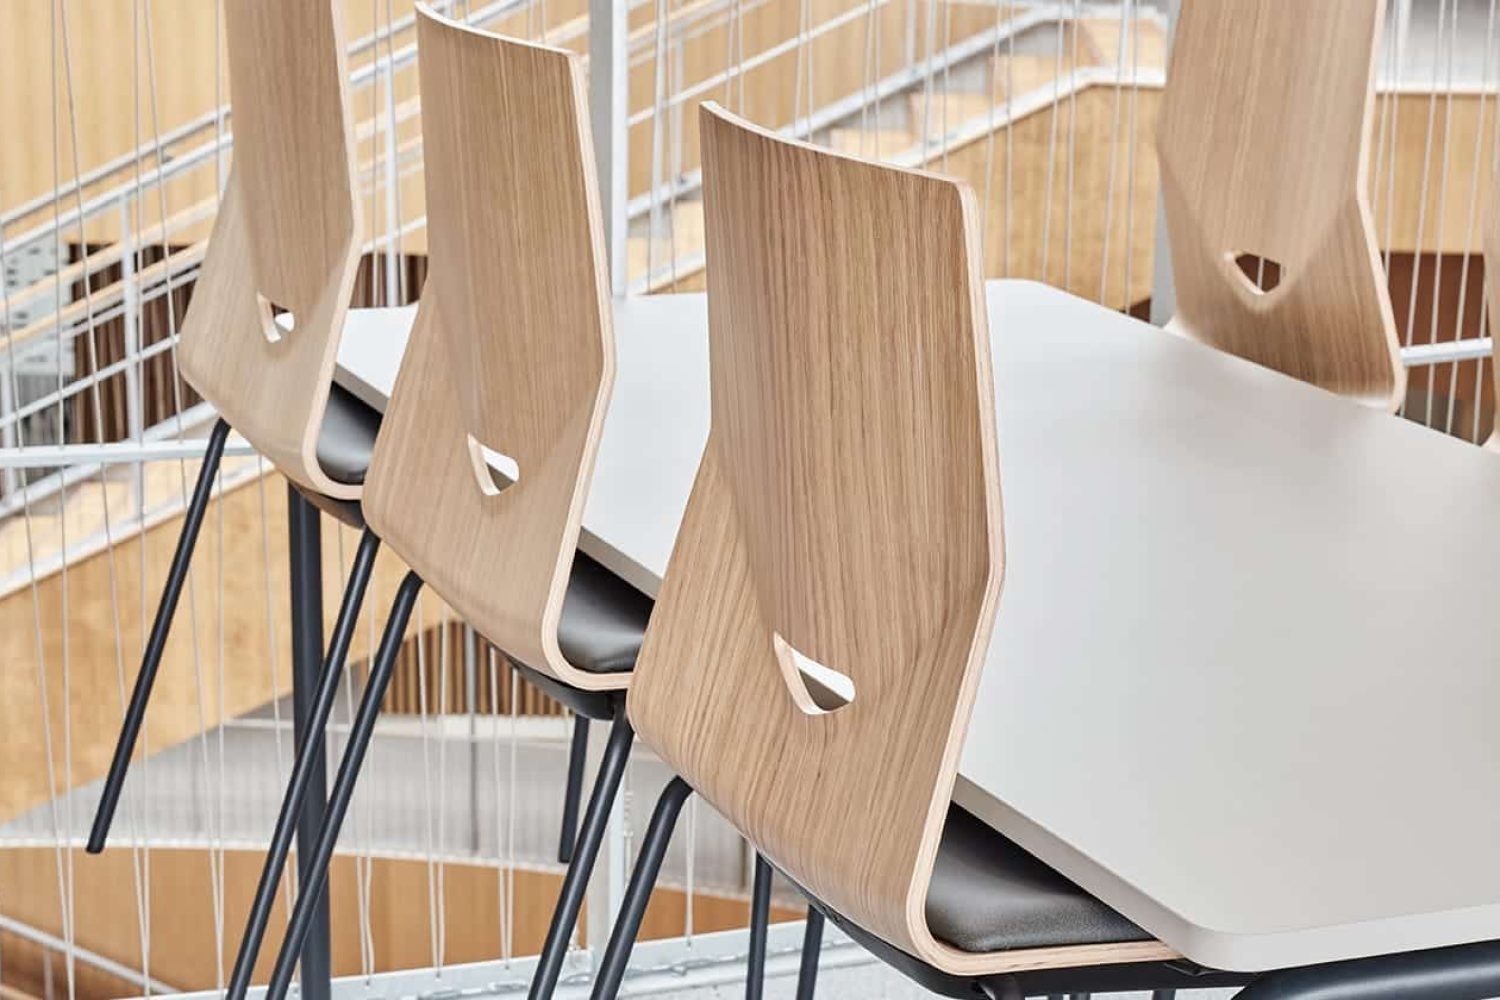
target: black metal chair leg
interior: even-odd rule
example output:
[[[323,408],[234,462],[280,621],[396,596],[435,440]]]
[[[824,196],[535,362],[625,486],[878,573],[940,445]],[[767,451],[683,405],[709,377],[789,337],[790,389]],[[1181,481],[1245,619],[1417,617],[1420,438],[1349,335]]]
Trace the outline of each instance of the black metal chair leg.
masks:
[[[1156,990],[1152,992],[1152,1000],[1175,1000],[1177,991],[1169,989],[1170,990]]]
[[[176,610],[221,461],[230,426],[220,418],[212,428],[194,489],[185,511],[183,527],[169,569],[167,581],[148,638],[130,701],[125,711],[120,732],[86,847],[87,853],[98,854],[104,849],[119,801]]]
[[[772,870],[770,865],[758,851],[755,858],[749,932],[749,952],[747,961],[746,1000],[761,1000],[764,990],[766,954],[772,884]]]
[[[573,859],[566,874],[528,994],[529,1000],[546,1000],[553,995],[566,956],[569,939],[576,924],[608,824],[610,814],[628,763],[634,735],[622,705],[614,720],[576,846]]]
[[[657,879],[676,823],[685,802],[692,793],[691,787],[680,778],[674,777],[660,796],[643,839],[635,866],[606,949],[600,961],[591,1000],[615,1000],[621,985],[646,907]]]
[[[328,870],[334,850],[394,667],[422,580],[415,572],[408,572],[401,582],[349,734],[349,740],[330,795],[326,816],[310,861],[304,864],[304,879],[266,994],[270,1000],[280,1000],[285,996],[312,922],[317,902],[326,889]]]
[[[298,749],[294,769],[282,803],[227,991],[230,1000],[243,1000],[250,985],[253,968],[261,947],[303,803],[320,755],[307,749],[321,747],[335,700],[349,648],[380,545],[378,537],[368,529],[363,530],[339,610],[329,648],[320,673],[303,744]]]
[[[796,994],[796,1000],[813,1000],[816,986],[823,935],[825,919],[821,911],[809,906],[807,913]]]
[[[586,762],[590,719],[583,715],[575,715],[570,752],[561,831],[559,842],[558,859],[560,863],[567,864],[571,863],[578,834],[578,816],[582,793],[583,776]]]

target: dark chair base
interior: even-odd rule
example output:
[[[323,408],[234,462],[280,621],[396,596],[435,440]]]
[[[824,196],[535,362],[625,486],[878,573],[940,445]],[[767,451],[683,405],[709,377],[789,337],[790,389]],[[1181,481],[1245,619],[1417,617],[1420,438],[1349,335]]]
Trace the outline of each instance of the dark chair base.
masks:
[[[587,691],[569,686],[514,659],[509,660],[529,683],[566,707],[576,715],[592,720],[609,722],[622,713],[625,696],[625,690]]]
[[[359,501],[336,499],[312,490],[293,484],[300,494],[310,503],[320,511],[331,516],[340,522],[356,530],[363,531],[366,527]]]

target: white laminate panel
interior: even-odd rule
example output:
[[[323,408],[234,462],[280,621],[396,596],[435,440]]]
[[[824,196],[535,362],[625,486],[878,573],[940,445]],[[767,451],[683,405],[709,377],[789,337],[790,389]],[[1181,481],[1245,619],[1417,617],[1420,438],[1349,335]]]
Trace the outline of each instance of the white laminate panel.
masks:
[[[991,304],[1008,564],[990,653],[960,767],[960,802],[1196,960],[1222,968],[1259,969],[1500,936],[1500,614],[1500,457],[1036,286],[1013,286]]]
[[[1303,385],[1038,284],[992,281],[989,291],[1008,564],[992,647],[961,762],[958,801],[1191,958],[1227,969],[1269,968],[1500,936],[1500,617],[1494,610],[1500,563],[1500,457]],[[617,302],[618,373],[584,522],[583,549],[650,594],[664,572],[706,435],[709,413],[705,298],[681,294]],[[344,338],[340,377],[353,391],[389,392],[404,336]]]
[[[340,340],[335,378],[337,382],[367,405],[383,413],[391,392],[416,312],[417,305],[399,307],[352,309],[348,311]]]

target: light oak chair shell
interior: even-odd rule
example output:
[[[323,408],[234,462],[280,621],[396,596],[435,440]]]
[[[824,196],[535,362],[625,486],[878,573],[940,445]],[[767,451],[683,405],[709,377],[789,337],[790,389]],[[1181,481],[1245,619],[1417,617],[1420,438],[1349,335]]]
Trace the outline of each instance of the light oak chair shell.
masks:
[[[499,38],[440,18],[423,9],[418,18],[431,269],[403,363],[377,439],[362,505],[371,527],[475,628],[517,660],[584,691],[622,688],[630,675],[592,673],[573,667],[558,649],[558,623],[614,372],[612,317],[600,217],[581,71],[577,57],[564,50]],[[513,461],[519,477],[506,484],[483,456],[486,448]]]
[[[360,253],[362,222],[355,192],[352,129],[348,109],[346,52],[340,4],[302,0],[225,0],[227,51],[234,116],[234,159],[214,229],[182,330],[178,362],[187,381],[282,471],[304,488],[338,499],[357,499],[360,486],[336,482],[320,467],[315,450]],[[272,321],[276,310],[290,311],[292,321]]]
[[[1317,3],[1288,3],[1283,0],[1194,0],[1183,4],[1175,31],[1157,141],[1177,301],[1175,327],[1195,339],[1367,404],[1394,410],[1405,397],[1405,378],[1389,297],[1377,252],[1365,180],[1373,102],[1373,69],[1384,0],[1321,0]],[[1244,253],[1280,264],[1280,284],[1262,293],[1235,262]]]
[[[712,411],[710,436],[628,696],[628,712],[640,736],[770,858],[817,898],[889,942],[944,969],[981,971],[1149,958],[1165,952],[1156,944],[967,955],[937,941],[927,926],[924,903],[1000,589],[1004,549],[976,199],[965,185],[933,175],[891,168],[785,141],[706,104],[700,118],[705,175]],[[810,687],[797,679],[811,660],[813,674],[843,680]]]

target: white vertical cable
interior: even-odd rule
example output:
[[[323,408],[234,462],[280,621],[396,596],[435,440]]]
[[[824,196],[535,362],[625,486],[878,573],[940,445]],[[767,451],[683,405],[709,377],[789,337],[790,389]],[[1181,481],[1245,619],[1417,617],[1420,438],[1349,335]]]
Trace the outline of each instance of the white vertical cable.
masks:
[[[802,0],[802,26],[798,49],[799,65],[804,68],[807,104],[806,137],[807,142],[812,142],[813,115],[815,108],[814,68],[815,44],[813,36],[814,18],[811,0]]]
[[[1412,345],[1415,327],[1417,300],[1420,282],[1422,248],[1425,234],[1432,151],[1438,99],[1437,95],[1440,73],[1440,56],[1448,4],[1448,0],[1439,0],[1438,28],[1434,53],[1432,88],[1430,96],[1425,141],[1416,236],[1413,256],[1407,315],[1403,344],[1408,347]],[[1406,411],[1406,401],[1402,400],[1400,412],[1404,417]]]
[[[936,0],[927,0],[924,37],[924,44],[923,103],[920,124],[921,138],[919,163],[925,167],[928,160],[928,153],[931,136],[931,108],[933,95],[936,40]],[[808,0],[803,0],[804,7]]]
[[[361,967],[367,983],[375,972],[376,956],[371,914],[375,868],[372,845],[369,852],[356,852],[355,859],[357,887],[360,898],[360,935]],[[370,305],[395,306],[393,281],[378,281],[377,250],[372,250],[369,260]],[[370,227],[372,236],[376,235],[374,221],[379,215],[378,189],[379,185],[381,146],[378,134],[371,132],[371,150]],[[376,602],[367,596],[366,684],[378,649]],[[377,70],[370,77],[370,123],[375,124],[379,117],[380,75]],[[373,797],[366,796],[360,808],[364,838],[372,838],[374,828]],[[353,672],[351,668],[346,675],[347,715],[352,720],[354,715]],[[370,0],[371,31],[378,31],[380,0]],[[372,739],[367,755],[367,768],[376,769],[377,740]],[[379,67],[379,49],[377,44],[371,48],[370,60],[373,67]],[[469,5],[464,1],[464,20],[468,21]]]
[[[1007,37],[1006,114],[1006,166],[1004,192],[1005,220],[1002,259],[1002,275],[1010,278],[1012,271],[1012,231],[1014,180],[1014,145],[1015,45],[1016,31],[1013,23]]]
[[[424,810],[424,835],[427,878],[429,944],[432,966],[438,967],[437,915],[436,880],[434,866],[434,841],[432,787],[428,694],[428,676],[425,650],[426,630],[422,595],[418,594],[415,606],[416,629],[415,640],[418,681],[419,727],[421,740]]]
[[[726,41],[723,103],[725,108],[732,108],[732,95],[738,67],[735,62],[735,45],[737,32],[743,28],[739,21],[742,16],[739,0],[730,0],[725,26]]]
[[[864,60],[861,76],[860,125],[859,154],[865,157],[867,140],[869,139],[870,107],[874,82],[875,78],[872,73],[874,33],[874,25],[878,18],[879,9],[877,3],[871,2],[867,4],[864,25]]]
[[[211,824],[210,852],[216,855],[220,882],[214,917],[217,987],[222,991],[224,987],[224,897],[222,882],[226,856],[223,840],[225,804],[227,781],[225,762],[227,709],[225,695],[226,666],[225,631],[225,511],[224,471],[222,461],[217,471],[218,495],[216,526],[218,569],[216,668],[217,672],[218,723],[216,727],[217,743],[217,792],[213,805],[214,817]],[[205,802],[205,813],[209,812],[210,804]]]
[[[1117,48],[1117,70],[1109,145],[1110,149],[1102,242],[1100,258],[1100,279],[1099,300],[1101,305],[1108,306],[1108,292],[1110,261],[1109,254],[1113,221],[1113,210],[1120,122],[1122,114],[1123,87],[1126,61],[1127,33],[1127,22],[1131,16],[1133,0],[1123,0],[1120,12]],[[1125,309],[1129,308],[1127,288]],[[1127,255],[1130,249],[1127,238]]]
[[[368,979],[372,971],[372,962],[368,943],[370,912],[369,889],[361,850],[368,836],[365,810],[357,802],[354,811],[354,863],[360,935],[359,939],[362,974]],[[352,723],[355,713],[354,684],[354,668],[346,662],[344,673],[344,693],[346,716]],[[353,567],[346,568],[344,560],[346,526],[340,523],[337,527],[340,575],[347,590]],[[374,771],[374,764],[371,754],[377,741],[372,738],[364,767]]]
[[[266,483],[269,474],[263,456],[257,455],[257,485],[261,532],[261,548],[264,586],[263,590],[267,636],[268,687],[273,721],[276,787],[284,787],[288,779],[283,744],[283,721],[281,715],[281,693],[279,687],[279,643],[275,609],[269,536],[269,514]],[[299,865],[294,863],[287,866],[288,875],[285,881],[285,903],[289,919],[294,903],[294,887]],[[296,844],[292,848],[292,858],[296,858]]]
[[[52,828],[60,907],[64,920],[64,931],[68,930],[65,888],[61,858],[63,835],[58,815],[55,757],[51,721],[45,648],[41,615],[41,603],[37,576],[33,517],[31,509],[29,488],[23,483],[21,490],[24,532],[29,571],[28,581],[33,611],[33,631],[39,711],[46,757],[49,814]],[[7,368],[11,382],[13,398],[20,400],[9,287],[5,281],[0,280],[0,296],[3,302],[7,349]],[[17,421],[17,450],[26,448],[24,421]],[[0,276],[4,271],[4,240],[0,237]],[[51,958],[44,965],[50,993]]]
[[[148,1000],[151,994],[150,956],[151,911],[149,814],[143,818],[138,804],[132,807],[132,819],[136,829],[137,858],[135,864],[138,882],[142,890],[137,899],[142,974]],[[141,0],[132,0],[132,149],[140,150],[142,135],[140,80],[142,70],[141,47]],[[125,251],[132,254],[132,273],[138,274],[142,259],[144,223],[142,158],[138,154],[133,161],[132,227],[135,243]],[[143,659],[148,631],[145,596],[146,592],[147,533],[144,529],[144,510],[139,510],[137,591],[138,605],[139,654]],[[146,810],[152,801],[150,791],[150,742],[149,719],[143,717],[140,734],[140,754],[136,765]],[[144,385],[145,362],[139,338],[137,344],[137,384]],[[145,301],[138,296],[134,306],[138,312],[137,329],[144,333],[146,312]],[[145,398],[143,393],[137,403],[142,409],[139,442],[144,443]],[[122,686],[119,692],[122,716],[126,705],[126,691]],[[140,493],[144,505],[144,487]]]
[[[64,779],[64,829],[72,836],[71,680],[67,540],[67,498],[64,490],[59,496],[59,536],[62,555],[60,580]],[[56,66],[58,47],[58,7],[55,2],[50,9],[52,127],[53,197],[54,292],[59,314],[63,300],[61,282],[62,258],[60,208],[61,170],[59,107]],[[54,805],[53,818],[57,849],[60,907],[64,934],[66,975],[69,1000],[74,1000],[76,987],[73,927],[74,906],[73,851],[64,847]],[[63,397],[63,325],[59,316],[56,324],[58,443],[66,444],[66,428]],[[52,772],[51,742],[49,737],[49,780]]]
[[[497,872],[496,885],[497,924],[500,952],[507,968],[511,960],[508,910],[506,904],[508,883],[513,870],[506,865],[506,853],[502,843],[502,802],[505,796],[501,778],[500,731],[500,690],[497,663],[497,653],[493,646],[486,644],[486,658],[489,687],[491,727],[490,731],[492,776],[493,782],[496,867]]]
[[[439,616],[438,637],[439,682],[437,719],[439,739],[438,746],[438,803],[437,814],[438,830],[436,840],[438,855],[436,863],[436,920],[435,933],[436,943],[434,967],[436,977],[441,979],[446,948],[446,868],[443,858],[447,849],[447,797],[448,779],[447,754],[448,738],[447,725],[451,709],[449,702],[451,690],[449,674],[451,668],[450,647],[450,623],[446,611]]]
[[[519,702],[519,671],[514,663],[509,663],[509,751],[508,796],[506,841],[508,877],[505,900],[506,932],[504,955],[508,964],[514,953],[516,853],[516,823],[518,812],[518,790],[517,786],[519,737],[518,728]]]
[[[948,54],[952,44],[952,3],[944,3],[943,8],[943,96],[941,112],[941,168],[945,173],[948,169],[950,149],[950,125],[949,112],[952,101],[951,84],[951,70],[952,60]]]
[[[369,887],[363,862],[366,856],[362,849],[368,837],[367,812],[356,804],[354,812],[353,833],[357,904],[359,917],[361,972],[368,979],[374,969],[369,939],[370,903]],[[353,567],[345,561],[347,527],[340,523],[336,528],[338,568],[346,592]],[[344,673],[344,696],[346,716],[352,723],[355,713],[353,666],[346,666]],[[373,751],[378,740],[372,739],[367,752],[365,766],[366,770],[374,770]],[[347,752],[347,736],[339,753]]]
[[[213,96],[215,120],[215,167],[216,193],[221,195],[227,182],[224,167],[224,120],[222,92],[222,57],[223,47],[222,0],[214,0],[214,87]]]
[[[179,439],[183,436],[181,380],[177,352],[177,329],[171,274],[170,249],[166,239],[168,215],[165,186],[166,162],[161,136],[154,38],[153,17],[149,3],[146,8],[145,33],[152,124],[157,171],[156,190],[163,247],[165,294],[171,347],[173,400]],[[189,567],[185,582],[188,600],[194,669],[194,682],[199,724],[198,739],[202,772],[204,805],[209,801],[208,778],[208,742],[197,616],[195,576]],[[222,875],[217,861],[210,851],[210,885],[213,909],[216,916],[222,912]],[[185,461],[179,460],[180,498],[186,508],[188,492]],[[221,954],[219,964],[219,983],[223,980]],[[222,935],[222,926],[215,933]]]
[[[995,213],[995,207],[992,199],[995,143],[996,139],[996,111],[999,101],[998,95],[1000,60],[1000,42],[1002,23],[1002,15],[1006,10],[1002,0],[994,0],[994,32],[989,62],[988,126],[986,132],[986,146],[983,202],[985,217],[980,236],[981,250],[981,260],[985,262],[985,275],[990,275],[987,265],[990,229]]]
[[[1078,115],[1078,90],[1077,77],[1079,64],[1080,14],[1080,0],[1074,0],[1071,21],[1072,43],[1069,90],[1069,120],[1067,148],[1064,241],[1063,288],[1071,290],[1075,179]]]
[[[1395,170],[1395,153],[1389,134],[1392,105],[1397,99],[1389,69],[1391,54],[1394,50],[1393,33],[1385,31],[1382,23],[1384,55],[1387,64],[1386,95],[1381,99],[1377,88],[1376,98],[1380,108],[1376,131],[1376,145],[1373,170],[1371,174],[1372,184],[1378,194],[1385,169]],[[1393,20],[1399,16],[1396,6],[1392,5],[1389,12]],[[1378,201],[1374,201],[1371,209],[1380,207]],[[1388,149],[1391,155],[1390,164],[1386,162]]]
[[[1385,214],[1386,228],[1383,261],[1389,284],[1391,271],[1395,208],[1395,197],[1399,142],[1400,81],[1402,66],[1405,35],[1399,15],[1399,5],[1392,10],[1395,29],[1388,50],[1390,101],[1391,142],[1390,167],[1386,180],[1386,195]]]
[[[646,251],[646,288],[650,289],[654,280],[656,242],[661,223],[662,204],[661,187],[663,180],[664,132],[667,109],[666,78],[666,45],[668,9],[667,0],[656,0],[654,35],[654,80],[651,146],[649,230]]]
[[[1445,253],[1446,210],[1448,194],[1448,175],[1452,143],[1454,61],[1457,39],[1459,2],[1455,0],[1452,9],[1452,19],[1447,57],[1447,84],[1444,102],[1444,134],[1439,173],[1438,225],[1434,253],[1434,269],[1429,326],[1429,343],[1435,343],[1438,335],[1439,308],[1442,296],[1442,278]],[[1424,426],[1431,427],[1433,422],[1435,375],[1435,365],[1427,365],[1426,370],[1427,383],[1424,418]]]
[[[873,63],[870,74],[871,92],[865,100],[873,102],[874,133],[872,137],[872,157],[878,161],[881,156],[881,133],[883,129],[883,97],[879,88],[881,77],[882,47],[881,35],[882,31],[882,16],[886,8],[882,4],[877,11],[877,5],[873,1],[870,5],[870,15],[873,27],[871,48],[873,55]]]
[[[1104,194],[1104,239],[1100,251],[1100,306],[1109,306],[1110,288],[1110,234],[1115,228],[1115,177],[1116,159],[1121,141],[1121,115],[1125,94],[1125,43],[1129,37],[1125,28],[1125,21],[1130,14],[1132,0],[1124,0],[1121,4],[1121,24],[1119,28],[1119,41],[1115,51],[1115,110],[1110,117],[1110,166]],[[1130,301],[1126,301],[1125,309],[1130,309]],[[1124,225],[1130,228],[1128,216]],[[1127,291],[1126,299],[1131,298]]]
[[[1481,414],[1485,382],[1486,366],[1495,364],[1492,359],[1481,359],[1475,364],[1475,404],[1471,440],[1477,444],[1482,441]],[[1500,96],[1497,96],[1495,122],[1492,132],[1492,144],[1490,154],[1490,178],[1500,176]],[[1481,293],[1478,332],[1482,336],[1489,330],[1489,296]],[[1490,197],[1494,198],[1500,195],[1492,185]],[[1500,408],[1500,399],[1494,404]],[[1475,169],[1480,169],[1476,160]]]
[[[1124,270],[1124,297],[1127,313],[1134,304],[1131,280],[1135,230],[1134,226],[1137,146],[1137,125],[1140,83],[1139,72],[1140,46],[1140,13],[1138,7],[1132,11],[1131,34],[1131,72],[1132,84],[1128,115],[1128,161],[1126,185],[1126,240]]]
[[[684,932],[685,944],[688,948],[692,948],[695,928],[696,863],[698,827],[698,804],[699,796],[694,795],[689,798],[687,807],[686,828],[687,839],[685,863],[685,879]]]
[[[1490,0],[1486,27],[1484,55],[1482,61],[1474,144],[1471,155],[1471,182],[1469,195],[1468,222],[1463,245],[1460,269],[1460,282],[1453,340],[1462,338],[1467,304],[1471,251],[1475,235],[1474,231],[1479,212],[1478,189],[1482,151],[1482,139],[1487,109],[1486,101],[1495,25],[1496,0]],[[1460,364],[1454,362],[1449,369],[1450,373],[1445,433],[1452,435],[1453,429]],[[1476,393],[1475,410],[1480,408],[1481,398]],[[1481,325],[1477,334],[1483,337],[1484,331]],[[1482,370],[1482,362],[1477,366]]]
[[[61,38],[67,99],[76,214],[78,218],[78,236],[82,268],[82,279],[85,313],[85,336],[90,368],[90,392],[96,436],[100,444],[104,443],[104,420],[100,386],[97,338],[98,334],[92,300],[93,292],[88,237],[85,226],[81,160],[67,0],[60,0]],[[98,477],[107,559],[110,612],[113,629],[115,671],[122,707],[124,703],[125,678],[116,548],[114,543],[106,467],[100,464]],[[138,932],[143,898],[138,843],[132,850],[132,870],[137,908]],[[70,867],[69,894],[73,892],[72,875]],[[69,559],[65,547],[62,556],[65,565]],[[70,834],[73,828],[70,816],[68,823]],[[70,690],[65,683],[65,698]],[[66,632],[68,625],[65,619],[63,627]]]
[[[1496,0],[1490,0],[1486,26],[1484,54],[1482,60],[1474,141],[1471,157],[1471,181],[1469,193],[1468,222],[1464,239],[1460,269],[1460,281],[1453,336],[1454,341],[1462,337],[1467,304],[1471,257],[1471,249],[1474,243],[1476,222],[1479,216],[1478,182],[1481,173],[1482,141],[1487,109],[1487,91],[1494,38],[1497,7]],[[1447,413],[1444,430],[1446,434],[1453,435],[1460,364],[1455,362],[1450,367]],[[1475,409],[1480,409],[1480,398],[1476,394]],[[1482,325],[1478,331],[1478,336],[1485,335]]]
[[[745,70],[744,37],[745,33],[744,20],[745,15],[742,0],[733,0],[735,7],[738,11],[737,22],[738,26],[735,38],[735,60],[737,71],[737,82],[736,86],[737,98],[736,109],[739,114],[744,115],[745,93]]]
[[[1042,205],[1044,216],[1040,268],[1040,281],[1047,282],[1051,237],[1052,208],[1059,123],[1059,109],[1061,102],[1061,83],[1065,32],[1060,18],[1056,25],[1056,42],[1053,85],[1044,195]]]
[[[398,124],[395,97],[395,79],[394,22],[391,0],[384,0],[386,27],[386,56],[385,93],[387,117],[386,150],[388,225],[393,238],[385,253],[395,255],[394,272],[398,303],[403,305],[409,302],[404,254],[401,198],[397,144],[397,132]]]
[[[684,104],[675,102],[668,111],[667,134],[670,153],[668,167],[669,177],[667,218],[669,263],[669,291],[676,291],[678,250],[675,229],[678,180],[682,172],[681,120]],[[676,93],[676,87],[681,85],[683,73],[681,65],[683,40],[679,37],[675,45],[670,43],[670,25],[668,31],[669,51],[668,78],[669,93]]]

